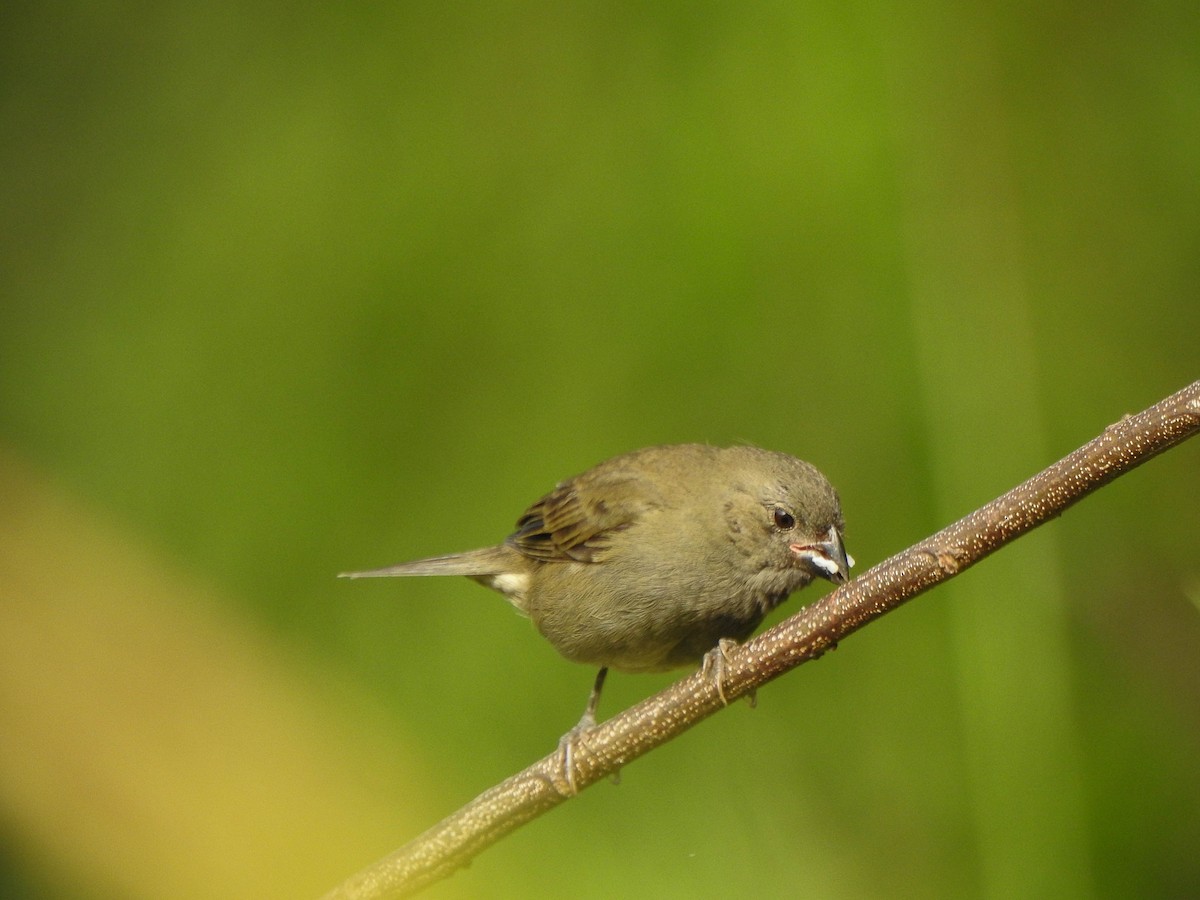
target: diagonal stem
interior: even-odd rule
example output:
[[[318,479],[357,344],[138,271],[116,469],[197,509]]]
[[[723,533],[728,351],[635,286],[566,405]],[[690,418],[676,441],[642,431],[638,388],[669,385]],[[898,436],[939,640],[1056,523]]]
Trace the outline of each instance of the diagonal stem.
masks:
[[[817,658],[853,632],[941,582],[947,580],[1018,537],[1058,515],[1085,496],[1200,431],[1200,384],[1199,380],[1135,416],[1126,416],[1088,443],[1000,497],[930,537],[888,559],[728,654],[722,687],[728,701],[744,696],[798,665]],[[572,792],[565,783],[560,749],[490,789],[401,848],[352,877],[325,896],[324,900],[369,900],[410,895],[447,876],[507,834],[568,799]],[[699,671],[590,730],[574,751],[575,786],[580,790],[609,775],[723,708],[723,702],[712,680]]]

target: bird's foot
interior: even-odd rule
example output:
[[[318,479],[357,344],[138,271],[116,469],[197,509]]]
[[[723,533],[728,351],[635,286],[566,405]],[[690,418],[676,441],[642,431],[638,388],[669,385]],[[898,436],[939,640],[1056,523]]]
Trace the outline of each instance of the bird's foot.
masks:
[[[596,714],[599,700],[607,673],[607,668],[601,668],[598,673],[584,713],[578,723],[559,739],[559,748],[562,753],[562,784],[566,787],[555,787],[566,796],[575,796],[578,792],[576,773],[576,758],[580,749],[584,749],[584,737],[596,727]]]
[[[726,694],[726,668],[731,659],[732,652],[739,646],[737,641],[729,638],[720,638],[716,647],[703,656],[701,670],[714,684],[723,705],[728,707],[729,703]],[[751,707],[756,707],[756,692],[752,690],[746,696],[748,702]]]
[[[574,796],[579,792],[576,773],[577,765],[577,758],[581,750],[586,750],[584,743],[585,736],[597,726],[594,716],[585,713],[578,724],[565,733],[559,740],[558,745],[562,755],[562,784],[565,788],[558,786],[559,791],[567,796]]]

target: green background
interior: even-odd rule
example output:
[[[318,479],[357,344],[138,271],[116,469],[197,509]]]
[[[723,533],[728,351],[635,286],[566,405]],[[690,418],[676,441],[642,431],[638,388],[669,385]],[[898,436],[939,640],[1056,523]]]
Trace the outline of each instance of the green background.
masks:
[[[163,566],[165,584],[200,585],[217,642],[254,641],[286,680],[331,691],[312,719],[331,747],[370,743],[371,766],[330,764],[331,779],[355,783],[382,824],[358,840],[359,806],[309,819],[304,804],[267,839],[238,827],[274,790],[249,778],[238,808],[210,821],[177,804],[139,807],[142,824],[171,820],[176,850],[131,839],[125,864],[105,844],[128,834],[122,790],[96,795],[60,773],[86,769],[93,746],[82,732],[32,802],[20,739],[0,756],[0,887],[6,896],[315,896],[549,749],[579,713],[594,673],[561,660],[502,600],[462,580],[335,582],[333,573],[496,542],[551,484],[619,451],[669,441],[750,442],[811,459],[838,485],[860,571],[984,503],[1104,429],[1200,377],[1200,6],[1161,4],[398,4],[310,9],[288,5],[8,6],[0,20],[0,445],[11,465],[118,532],[115,544]],[[757,711],[739,704],[501,843],[428,896],[1182,897],[1200,895],[1200,447],[1187,444],[1101,491],[1059,519],[761,692]],[[47,681],[46,659],[12,653],[0,709]],[[236,734],[203,734],[232,758],[284,759],[303,748],[270,734],[240,753]],[[641,699],[670,677],[612,676],[601,715]],[[153,718],[119,758],[135,772],[161,736]],[[199,666],[164,704],[182,710],[215,680]],[[204,854],[217,833],[248,849],[246,868]],[[52,528],[40,549],[66,567],[80,555]],[[72,713],[48,705],[30,720],[76,728]],[[237,707],[242,676],[222,665],[224,698]],[[133,659],[155,639],[113,639]],[[772,622],[825,590],[815,587],[783,606]],[[183,762],[155,776],[191,783]],[[155,590],[121,596],[154,607]],[[104,551],[90,580],[105,586]],[[0,603],[21,604],[18,580]],[[70,683],[70,652],[54,668]],[[55,603],[52,561],[43,594]]]

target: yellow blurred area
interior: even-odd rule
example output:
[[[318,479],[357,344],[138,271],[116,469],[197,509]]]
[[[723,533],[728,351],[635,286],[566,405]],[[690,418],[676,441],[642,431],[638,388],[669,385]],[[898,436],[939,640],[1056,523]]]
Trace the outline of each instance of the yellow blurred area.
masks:
[[[21,849],[60,879],[63,892],[94,891],[127,898],[316,896],[420,826],[410,817],[427,806],[408,776],[404,748],[366,725],[361,707],[354,721],[338,710],[354,699],[310,662],[301,677],[286,648],[268,638],[246,619],[75,503],[9,452],[0,453],[0,754],[0,805],[21,834]]]

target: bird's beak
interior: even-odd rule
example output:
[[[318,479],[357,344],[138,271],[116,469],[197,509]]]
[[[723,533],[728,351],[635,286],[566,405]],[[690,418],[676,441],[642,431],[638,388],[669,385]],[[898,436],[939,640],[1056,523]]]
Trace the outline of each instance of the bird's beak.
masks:
[[[824,541],[807,544],[792,544],[789,548],[798,558],[809,563],[818,574],[836,584],[848,582],[851,567],[855,564],[853,558],[846,553],[842,537],[837,527],[833,526],[829,530]]]

